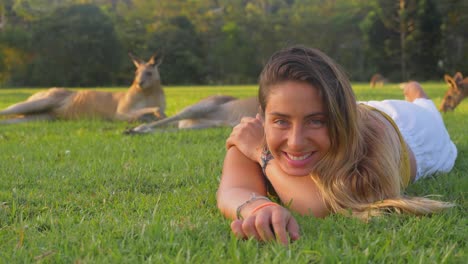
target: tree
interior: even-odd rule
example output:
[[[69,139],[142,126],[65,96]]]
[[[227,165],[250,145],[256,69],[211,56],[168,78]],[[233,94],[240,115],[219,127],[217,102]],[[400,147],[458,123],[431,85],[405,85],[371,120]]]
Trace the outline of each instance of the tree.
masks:
[[[411,35],[414,30],[414,17],[417,5],[416,4],[417,0],[394,0],[390,1],[386,0],[379,0],[379,7],[377,11],[381,20],[387,29],[394,31],[399,35],[399,47],[401,74],[399,79],[405,80],[408,78],[407,69],[407,37]]]
[[[90,86],[111,84],[113,80],[113,73],[119,71],[120,65],[121,47],[114,30],[112,22],[97,6],[84,4],[56,9],[51,15],[39,20],[35,23],[31,49],[34,55],[34,59],[29,69],[24,85],[41,86],[55,85],[60,86]]]
[[[265,61],[274,51],[292,44],[302,44],[323,50],[344,67],[354,80],[362,81],[379,71],[394,82],[414,78],[421,80],[439,78],[443,71],[453,74],[468,67],[468,17],[466,0],[372,0],[200,0],[194,1],[172,0],[1,0],[0,5],[0,66],[2,70],[0,82],[18,85],[82,85],[127,84],[133,77],[133,67],[125,53],[131,52],[143,58],[158,50],[166,54],[161,69],[163,82],[174,84],[201,83],[255,83]]]
[[[439,65],[441,70],[452,75],[456,72],[468,69],[468,31],[466,30],[468,27],[468,2],[465,0],[446,0],[437,2],[438,9],[440,14],[443,14],[442,19],[442,56]]]
[[[365,63],[365,47],[364,42],[359,24],[372,10],[369,1],[359,0],[337,0],[333,1],[311,0],[298,0],[292,5],[289,17],[290,22],[289,26],[285,27],[284,35],[293,43],[298,43],[303,44],[321,49],[343,66],[351,76],[353,80],[357,80],[361,81],[367,78],[369,67]]]
[[[0,84],[13,85],[15,79],[23,78],[26,69],[30,61],[28,52],[27,51],[27,44],[30,43],[31,37],[30,33],[27,32],[18,27],[9,27],[0,32]]]
[[[410,78],[427,79],[437,75],[437,62],[440,58],[440,16],[437,11],[432,0],[403,0],[393,1],[379,0],[363,22],[361,23],[361,27],[364,33],[370,64],[377,65],[376,67],[380,72],[389,77],[394,81],[404,81]],[[399,58],[400,73],[396,75],[394,58]]]
[[[435,78],[443,74],[438,68],[438,62],[442,56],[442,45],[441,41],[442,37],[441,28],[441,17],[437,10],[433,0],[419,0],[417,4],[417,11],[414,17],[415,28],[412,36],[407,39],[408,67],[408,73],[411,78],[416,78],[420,80],[426,80]]]
[[[178,84],[188,84],[192,83],[199,84],[204,82],[204,72],[205,66],[203,62],[203,52],[201,48],[201,41],[193,25],[187,17],[183,16],[178,17],[173,17],[160,24],[157,30],[150,39],[148,47],[150,50],[162,53],[164,60],[160,67],[161,70],[163,83]]]
[[[30,41],[31,34],[22,27],[15,24],[19,21],[15,14],[13,9],[14,1],[12,0],[6,0],[0,3],[0,84],[12,85],[12,80],[18,77],[23,76],[25,69],[29,63],[28,44]]]
[[[12,7],[15,12],[17,16],[21,17],[23,20],[28,22],[35,21],[43,17],[51,14],[56,9],[61,7],[70,6],[76,0],[10,0],[14,3]]]
[[[372,10],[368,14],[364,20],[360,23],[360,27],[363,32],[363,42],[365,43],[366,65],[368,69],[367,76],[369,77],[375,73],[380,73],[392,79],[398,79],[393,72],[399,68],[398,43],[397,39],[398,35],[394,32],[386,28],[376,11]]]

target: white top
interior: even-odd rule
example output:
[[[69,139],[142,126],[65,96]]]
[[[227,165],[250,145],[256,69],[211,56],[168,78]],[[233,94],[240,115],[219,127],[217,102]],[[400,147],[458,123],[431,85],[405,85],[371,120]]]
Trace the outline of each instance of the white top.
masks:
[[[392,100],[376,101],[358,102],[369,105],[388,114],[394,121],[398,127],[404,139],[414,153],[417,165],[417,170],[416,179],[440,172],[444,173],[448,172],[453,168],[457,155],[457,149],[455,145],[451,140],[440,114],[432,100],[420,98],[411,102],[400,100]]]

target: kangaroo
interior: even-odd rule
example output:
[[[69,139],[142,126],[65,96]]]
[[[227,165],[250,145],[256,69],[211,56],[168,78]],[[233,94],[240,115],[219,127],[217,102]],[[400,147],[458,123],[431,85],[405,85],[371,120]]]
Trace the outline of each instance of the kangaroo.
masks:
[[[160,76],[158,67],[163,59],[155,54],[146,62],[129,53],[129,55],[136,67],[135,77],[133,83],[126,92],[110,92],[89,90],[75,91],[55,87],[47,90],[35,93],[25,101],[12,105],[5,109],[0,111],[0,115],[8,115],[13,116],[9,119],[1,120],[0,123],[9,124],[26,122],[30,121],[62,119],[67,120],[86,118],[101,118],[107,120],[119,120],[131,122],[136,121],[144,121],[153,120],[165,117],[165,95],[161,85]]]
[[[259,105],[256,97],[252,97],[243,99],[238,99],[232,96],[220,95],[214,95],[201,100],[195,104],[185,108],[173,116],[150,123],[141,125],[134,128],[129,129],[124,132],[126,134],[141,134],[154,132],[155,128],[163,127],[169,124],[177,122],[177,127],[180,129],[197,129],[224,126],[236,126],[244,116],[255,117],[258,112]]]
[[[388,79],[384,78],[384,76],[378,73],[375,73],[371,78],[370,83],[370,87],[372,88],[381,87],[386,83],[388,82]]]
[[[462,72],[457,72],[452,78],[449,74],[445,74],[444,78],[449,87],[442,100],[442,102],[439,108],[442,112],[452,111],[459,105],[462,100],[468,96],[468,76],[463,79]]]

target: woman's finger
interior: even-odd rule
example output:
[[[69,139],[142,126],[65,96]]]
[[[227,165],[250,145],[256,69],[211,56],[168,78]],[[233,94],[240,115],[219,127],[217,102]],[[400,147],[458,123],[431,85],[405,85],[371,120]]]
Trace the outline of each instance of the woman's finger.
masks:
[[[274,232],[276,240],[282,244],[286,245],[289,244],[289,235],[286,229],[287,227],[287,222],[288,218],[292,218],[290,214],[289,213],[285,214],[286,213],[282,210],[280,211],[275,211],[272,216],[272,225]]]
[[[258,233],[262,241],[271,241],[275,240],[275,235],[273,231],[271,220],[271,214],[267,213],[269,214],[257,214],[256,217],[255,226]]]
[[[300,233],[299,235],[300,230],[299,225],[295,219],[295,218],[291,216],[287,224],[286,228],[292,241],[298,240],[300,237]]]
[[[256,118],[248,117],[242,117],[241,120],[240,124],[241,123],[247,123],[252,121]]]
[[[242,229],[247,238],[248,237],[253,237],[258,240],[261,241],[262,239],[258,232],[256,231],[258,231],[255,225],[255,217],[247,217],[247,218],[243,220],[242,227]]]
[[[235,236],[239,239],[246,239],[247,237],[245,233],[243,232],[242,225],[242,220],[237,219],[231,222],[231,229]]]

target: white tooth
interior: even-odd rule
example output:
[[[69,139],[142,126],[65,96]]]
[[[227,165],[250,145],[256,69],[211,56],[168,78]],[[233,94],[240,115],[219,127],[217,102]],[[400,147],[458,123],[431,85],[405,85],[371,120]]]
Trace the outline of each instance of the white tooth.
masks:
[[[306,154],[302,156],[293,156],[289,154],[288,155],[291,160],[303,160],[309,157],[311,154],[309,153],[310,154]]]

